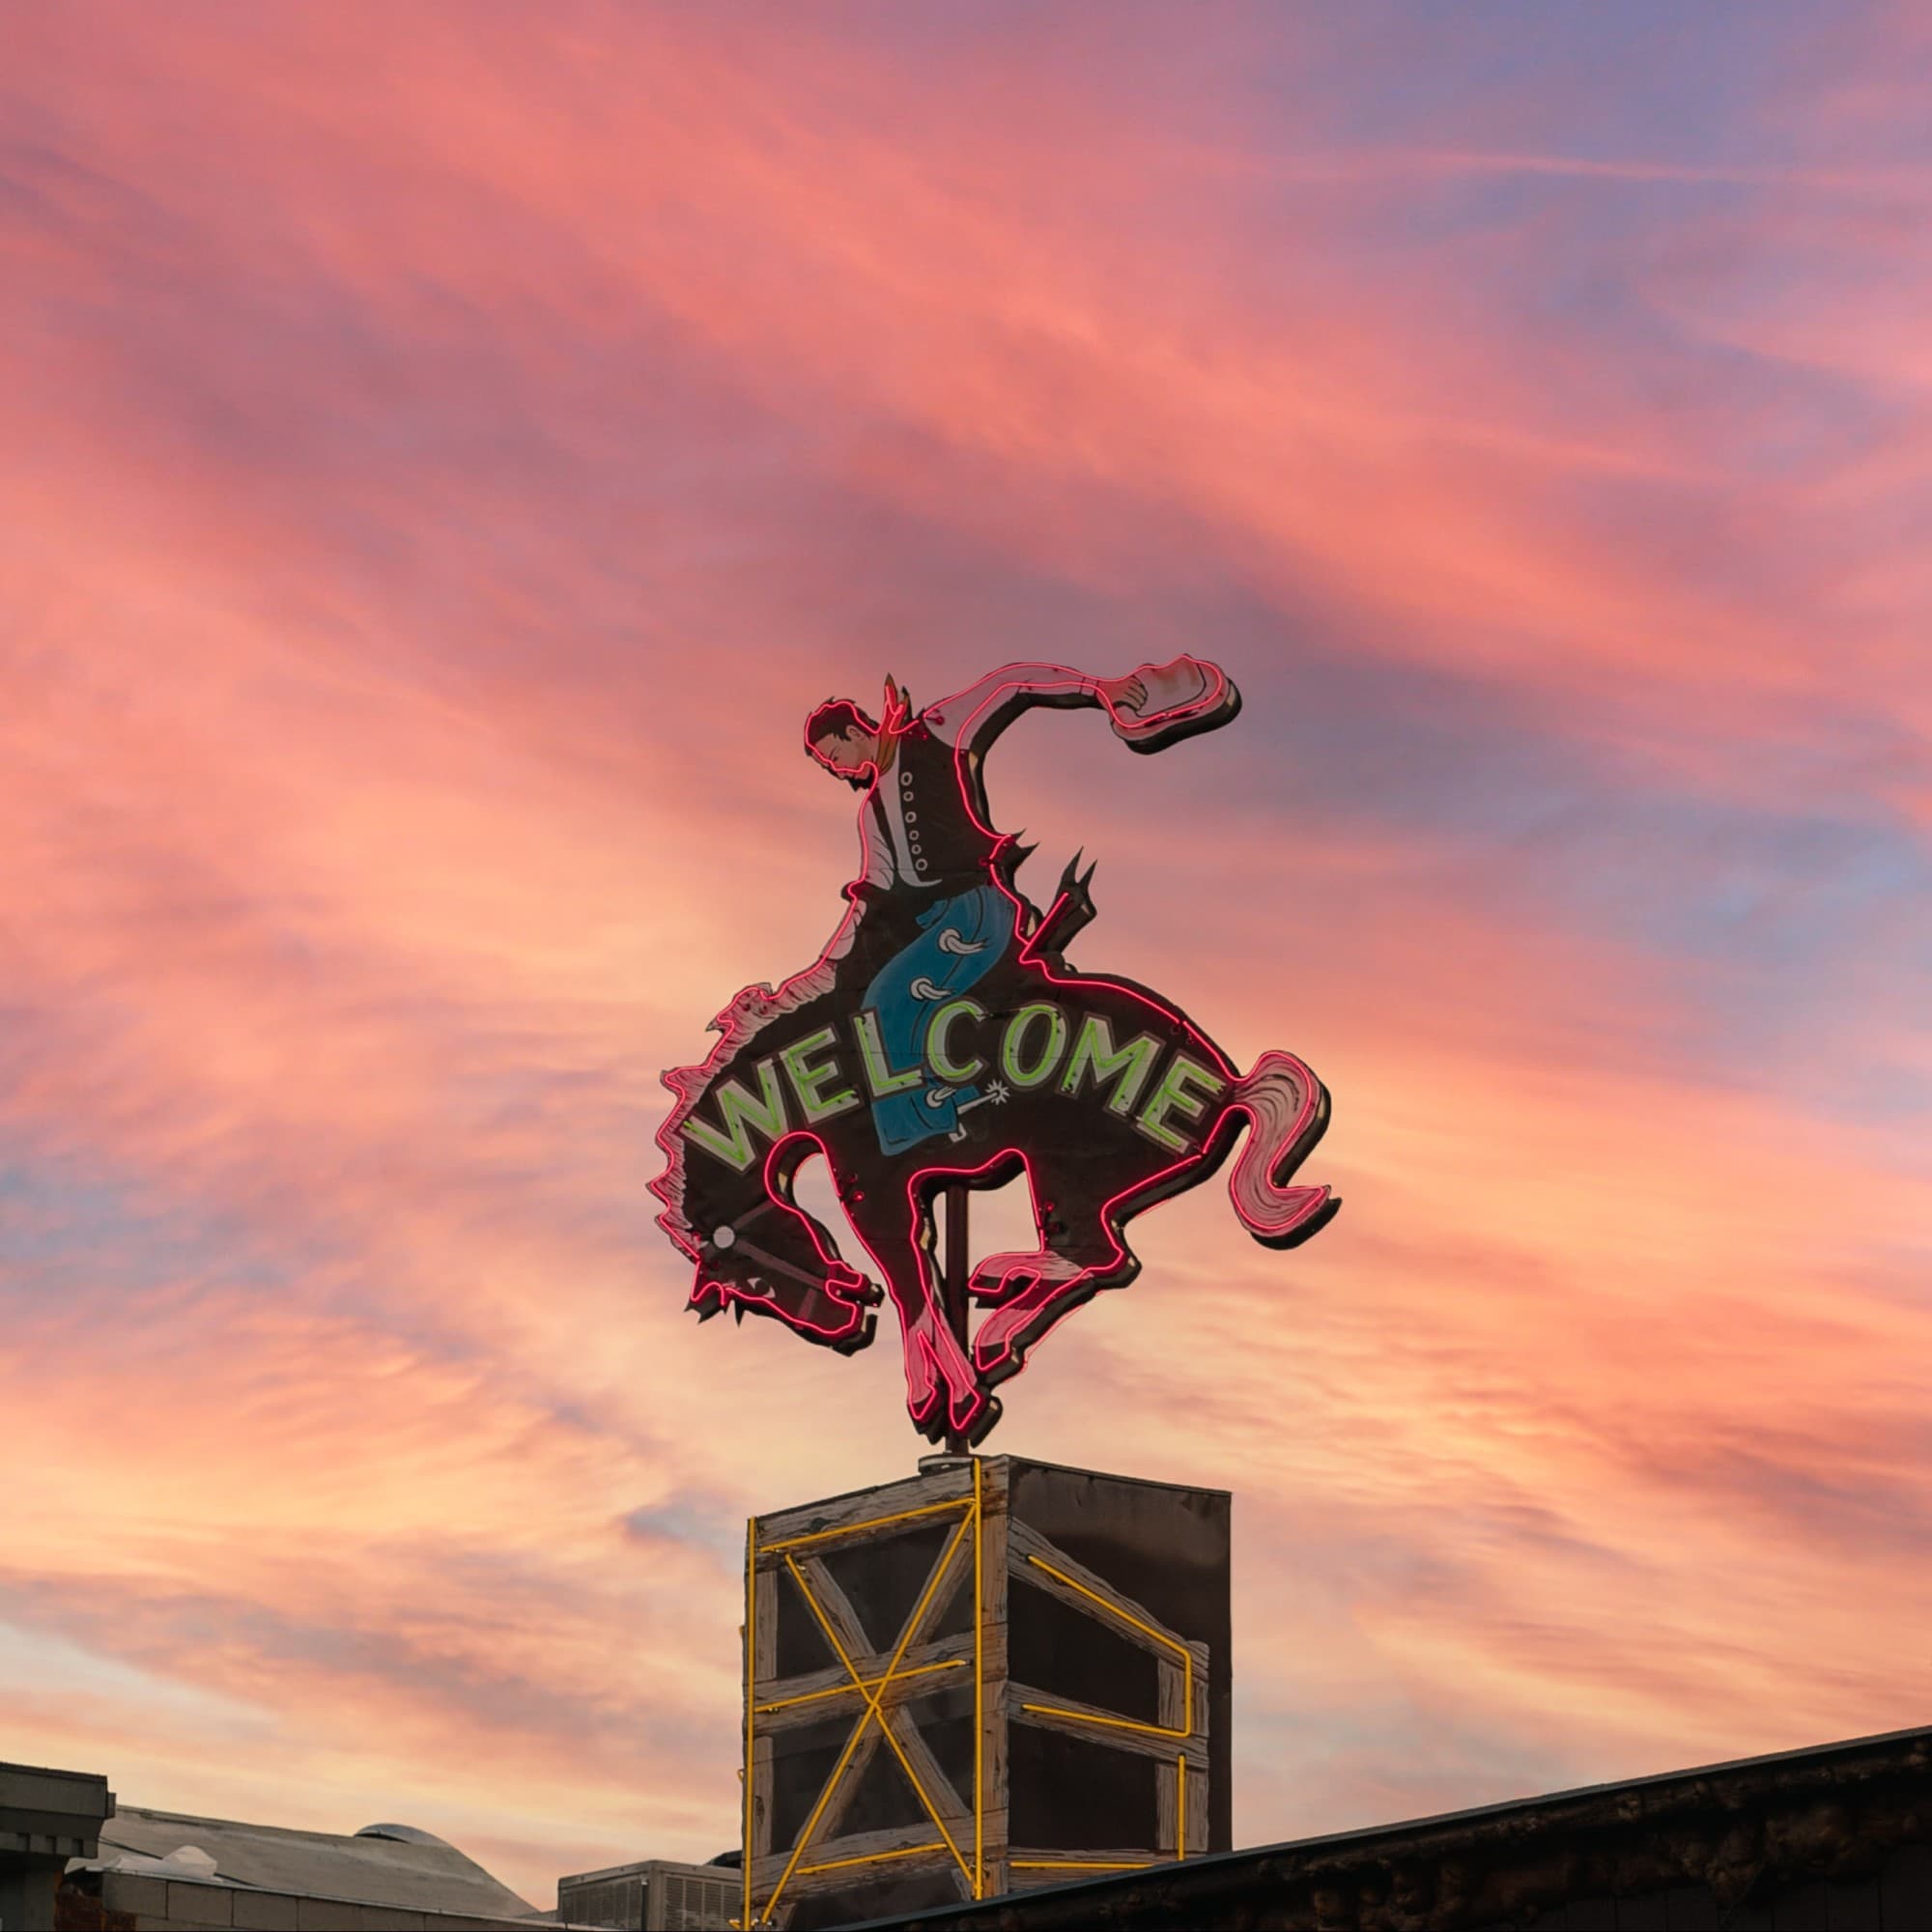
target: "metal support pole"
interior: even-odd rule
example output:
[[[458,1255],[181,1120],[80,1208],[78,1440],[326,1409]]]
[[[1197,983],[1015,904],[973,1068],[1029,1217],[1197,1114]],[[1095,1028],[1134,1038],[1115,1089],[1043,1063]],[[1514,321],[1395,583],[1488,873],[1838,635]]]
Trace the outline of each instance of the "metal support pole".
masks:
[[[945,1245],[943,1278],[943,1293],[947,1321],[963,1352],[969,1352],[968,1313],[968,1285],[971,1263],[968,1242],[968,1188],[961,1182],[949,1182],[944,1189],[945,1213]],[[949,1434],[946,1453],[959,1457],[970,1453],[966,1437]]]

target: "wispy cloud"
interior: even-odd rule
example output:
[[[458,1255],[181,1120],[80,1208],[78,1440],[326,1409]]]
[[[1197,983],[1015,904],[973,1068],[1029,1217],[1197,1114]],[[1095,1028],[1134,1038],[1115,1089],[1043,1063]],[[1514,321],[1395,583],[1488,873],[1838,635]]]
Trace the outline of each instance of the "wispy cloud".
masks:
[[[840,1363],[755,1324],[696,1328],[650,1210],[659,1067],[688,1061],[731,991],[812,956],[853,864],[852,801],[796,755],[802,711],[893,671],[928,698],[1014,655],[1121,667],[1192,647],[1226,659],[1250,699],[1235,730],[1143,767],[1078,718],[1028,723],[991,773],[1003,821],[1102,862],[1083,959],[1173,991],[1240,1055],[1292,1046],[1337,1093],[1322,1162],[1350,1205],[1309,1250],[1262,1257],[1208,1189],[1146,1222],[1147,1275],[1054,1335],[993,1446],[1238,1488],[1241,1835],[1265,1838],[1904,1721],[1928,1569],[1925,1438],[1932,739],[1923,116],[1903,78],[1925,46],[1911,10],[1212,11],[1211,33],[1151,10],[410,11],[370,42],[335,13],[22,14],[0,95],[0,1412],[32,1469],[0,1555],[0,1662],[17,1755],[107,1769],[128,1800],[343,1829],[395,1815],[445,1832],[542,1904],[559,1869],[716,1850],[734,1834],[738,1520],[909,1468],[891,1347]]]

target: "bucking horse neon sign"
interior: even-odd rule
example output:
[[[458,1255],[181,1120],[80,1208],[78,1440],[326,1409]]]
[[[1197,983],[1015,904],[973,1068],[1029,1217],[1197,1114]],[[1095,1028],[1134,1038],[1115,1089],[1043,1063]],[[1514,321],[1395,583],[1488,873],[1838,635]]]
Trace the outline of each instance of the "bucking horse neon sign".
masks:
[[[659,1223],[696,1268],[690,1305],[703,1320],[729,1308],[778,1319],[810,1341],[848,1353],[872,1341],[882,1290],[841,1257],[830,1232],[794,1200],[793,1181],[808,1157],[824,1156],[845,1214],[894,1302],[901,1330],[910,1414],[927,1437],[978,1443],[999,1418],[994,1392],[1055,1323],[1100,1290],[1126,1286],[1140,1270],[1124,1233],[1134,1215],[1213,1175],[1247,1127],[1229,1183],[1236,1210],[1258,1242],[1288,1248],[1313,1236],[1340,1206],[1325,1187],[1292,1180],[1328,1122],[1328,1094],[1294,1055],[1265,1051],[1245,1074],[1173,1003],[1126,980],[1075,972],[1065,949],[1094,916],[1087,873],[1070,863],[1043,912],[1014,886],[1025,849],[991,825],[980,770],[993,740],[1030,707],[1100,707],[1129,749],[1150,753],[1233,720],[1240,695],[1218,666],[1185,657],[1109,680],[1048,665],[1012,665],[921,711],[889,680],[879,721],[843,698],[818,706],[805,727],[809,754],[860,791],[864,872],[844,889],[850,908],[818,960],[779,986],[747,987],[711,1025],[723,1037],[703,1063],[664,1075],[676,1100],[657,1137],[668,1163],[651,1187],[665,1205]],[[968,1344],[948,1320],[935,1276],[935,1204],[943,1188],[999,1186],[1023,1172],[1030,1183],[1039,1245],[980,1260],[969,1278],[971,1298],[989,1310]]]

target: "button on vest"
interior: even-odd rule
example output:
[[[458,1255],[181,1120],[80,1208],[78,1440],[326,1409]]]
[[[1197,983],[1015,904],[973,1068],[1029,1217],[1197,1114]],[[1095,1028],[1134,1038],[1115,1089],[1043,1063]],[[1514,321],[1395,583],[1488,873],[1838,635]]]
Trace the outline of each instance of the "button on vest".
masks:
[[[916,887],[959,889],[978,882],[997,841],[977,825],[962,797],[952,748],[935,737],[927,726],[916,724],[896,741],[893,772],[875,795],[897,857],[901,880]]]

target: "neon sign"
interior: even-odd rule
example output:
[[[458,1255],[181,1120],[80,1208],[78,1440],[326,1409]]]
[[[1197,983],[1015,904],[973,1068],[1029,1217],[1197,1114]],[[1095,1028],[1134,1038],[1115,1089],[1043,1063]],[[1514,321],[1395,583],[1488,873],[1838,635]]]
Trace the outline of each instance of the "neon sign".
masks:
[[[1124,1231],[1134,1215],[1216,1173],[1246,1128],[1229,1181],[1235,1209],[1257,1241],[1287,1248],[1318,1232],[1339,1206],[1327,1188],[1292,1179],[1328,1122],[1327,1092],[1293,1054],[1265,1051],[1244,1074],[1176,1005],[1128,980],[1075,973],[1065,949],[1094,916],[1088,871],[1070,863],[1043,912],[1013,882],[1027,850],[992,826],[980,773],[986,752],[1005,726],[1033,706],[1100,708],[1128,749],[1148,754],[1234,719],[1240,695],[1216,665],[1184,657],[1108,680],[1047,665],[1013,665],[922,711],[889,679],[877,721],[844,698],[821,704],[806,723],[808,753],[861,793],[862,874],[844,888],[849,909],[816,962],[780,985],[745,988],[711,1025],[723,1037],[704,1062],[664,1075],[675,1101],[658,1135],[668,1165],[650,1186],[665,1205],[658,1221],[696,1269],[689,1305],[704,1320],[728,1309],[779,1319],[810,1341],[848,1353],[872,1342],[878,1304],[890,1294],[900,1325],[911,1417],[926,1436],[977,1443],[999,1417],[998,1387],[1067,1312],[1139,1272]],[[997,1187],[1020,1174],[1030,1184],[1038,1246],[979,1261],[967,1288],[986,1314],[969,1342],[949,1320],[935,1270],[935,1207],[943,1189]],[[830,1232],[796,1202],[793,1182],[810,1157],[822,1156],[877,1284],[841,1256]]]

